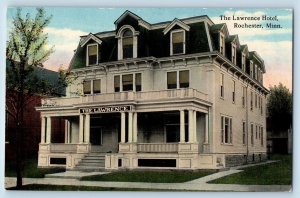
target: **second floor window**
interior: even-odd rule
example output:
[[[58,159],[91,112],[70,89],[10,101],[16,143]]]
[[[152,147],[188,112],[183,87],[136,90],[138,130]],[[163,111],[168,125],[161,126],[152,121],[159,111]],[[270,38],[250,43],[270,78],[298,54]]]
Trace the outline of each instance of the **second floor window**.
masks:
[[[131,30],[129,29],[128,29],[124,31],[122,41],[123,58],[133,58],[133,34]]]
[[[126,75],[122,75],[122,79],[123,91],[133,91],[133,74],[130,74]]]
[[[220,80],[220,97],[223,98],[224,98],[224,74],[221,73]]]
[[[252,112],[253,108],[253,92],[251,90],[250,101],[250,109]]]
[[[184,30],[177,30],[179,31],[175,31],[171,32],[171,55],[182,54],[186,53],[185,52],[185,34]]]
[[[100,79],[96,79],[94,80],[87,80],[83,82],[83,91],[84,95],[97,94],[101,93],[101,81]]]
[[[167,89],[187,88],[189,87],[189,70],[183,70],[185,71],[181,71],[167,72]]]
[[[96,44],[89,44],[91,45],[87,45],[87,65],[94,65],[98,63],[98,45]]]
[[[245,101],[246,91],[246,87],[243,86],[242,89],[243,96],[242,97],[242,106],[245,107]]]
[[[242,124],[243,131],[243,135],[242,140],[243,144],[246,144],[246,123],[244,120]]]

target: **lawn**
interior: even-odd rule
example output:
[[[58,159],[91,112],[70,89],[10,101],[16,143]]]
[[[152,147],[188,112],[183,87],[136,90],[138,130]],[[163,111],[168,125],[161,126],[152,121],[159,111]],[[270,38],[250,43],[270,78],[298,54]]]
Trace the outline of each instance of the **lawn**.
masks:
[[[186,182],[192,180],[212,174],[216,172],[215,170],[200,170],[198,171],[129,171],[127,172],[123,171],[119,172],[115,172],[103,175],[99,175],[84,177],[80,180],[89,181],[109,181],[130,182],[141,182],[162,183],[177,183]]]
[[[210,182],[208,183],[221,184],[234,184],[257,185],[292,185],[292,155],[273,155],[270,160],[280,160],[280,162],[270,164],[251,167],[245,168],[243,172],[224,177]]]
[[[28,159],[24,161],[24,166],[23,177],[30,178],[42,178],[46,175],[44,174],[49,174],[53,173],[62,172],[66,170],[63,168],[37,168],[37,159]],[[7,161],[5,163],[5,177],[15,177],[17,176],[16,171],[16,166],[15,162]]]

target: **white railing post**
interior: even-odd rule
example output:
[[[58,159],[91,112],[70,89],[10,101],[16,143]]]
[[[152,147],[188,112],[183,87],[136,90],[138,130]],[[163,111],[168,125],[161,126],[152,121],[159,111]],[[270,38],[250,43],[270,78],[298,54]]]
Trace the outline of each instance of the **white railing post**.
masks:
[[[121,112],[121,143],[125,143],[125,119],[126,117],[125,112]]]
[[[180,143],[184,143],[185,141],[185,114],[184,110],[180,110]]]

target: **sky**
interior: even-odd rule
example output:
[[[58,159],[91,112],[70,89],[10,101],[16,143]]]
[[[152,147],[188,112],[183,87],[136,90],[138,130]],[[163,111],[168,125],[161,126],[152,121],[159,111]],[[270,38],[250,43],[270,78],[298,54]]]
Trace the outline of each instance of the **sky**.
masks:
[[[264,76],[264,86],[268,88],[271,86],[277,85],[281,82],[292,91],[292,72],[293,24],[293,13],[292,9],[244,9],[222,8],[86,8],[46,7],[46,15],[52,15],[51,21],[45,30],[49,37],[48,47],[54,46],[55,51],[45,63],[45,67],[52,70],[58,70],[59,67],[67,68],[79,41],[79,36],[85,35],[89,33],[94,33],[111,30],[115,30],[114,22],[124,11],[129,10],[142,18],[149,23],[155,23],[173,20],[175,18],[179,19],[184,18],[203,15],[209,16],[215,24],[220,23],[226,23],[231,36],[238,33],[240,44],[247,44],[250,51],[255,51],[265,60],[266,73]],[[265,27],[266,23],[272,22],[274,24],[279,24],[282,28],[263,28],[257,29],[235,28],[234,23],[245,24],[261,24]],[[233,20],[233,14],[235,17],[253,17],[272,16],[277,16],[277,21],[253,20],[247,21]],[[16,8],[12,7],[7,10],[7,34],[12,26],[12,19],[16,12]],[[27,7],[22,10],[23,14],[30,13],[34,18],[36,11],[34,7]],[[232,18],[229,20],[221,20],[221,15]]]

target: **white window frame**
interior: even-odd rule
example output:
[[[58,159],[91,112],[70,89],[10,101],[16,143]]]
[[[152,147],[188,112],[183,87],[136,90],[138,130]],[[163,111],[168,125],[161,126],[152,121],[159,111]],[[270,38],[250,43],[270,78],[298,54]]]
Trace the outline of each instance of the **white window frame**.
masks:
[[[188,69],[185,69],[181,70],[171,70],[166,72],[166,79],[165,77],[166,81],[166,90],[171,90],[173,89],[168,89],[168,84],[167,80],[168,76],[168,73],[175,72],[176,72],[176,89],[185,89],[190,88],[191,80],[191,71]],[[182,71],[189,71],[189,87],[185,88],[180,88],[180,82],[179,73]]]
[[[141,74],[141,91],[137,91],[139,92],[143,91],[143,82],[142,84],[143,80],[142,82],[143,77],[143,73],[141,72],[133,72],[135,73],[131,73],[117,74],[113,75],[113,85],[114,93],[125,92],[136,92],[136,74]],[[131,91],[123,91],[123,85],[122,81],[123,75],[130,75],[132,74],[133,76],[133,90]],[[120,85],[119,90],[120,88],[119,92],[115,92],[114,82],[115,76],[119,76],[120,78],[119,87]]]
[[[137,58],[138,52],[138,47],[137,49],[138,43],[138,38],[139,32],[135,30],[132,26],[128,25],[123,25],[119,30],[116,36],[116,37],[118,40],[118,60],[123,60],[123,33],[128,29],[130,29],[132,31],[133,35],[133,57],[131,58]]]
[[[99,56],[98,58],[99,54],[99,47],[97,43],[91,43],[93,44],[88,44],[86,47],[86,66],[91,66],[89,63],[89,58],[88,49],[91,45],[92,46],[96,45],[97,49],[97,57],[96,64],[92,64],[95,65],[99,64],[98,63]]]
[[[228,145],[232,145],[233,143],[233,136],[232,117],[227,116],[225,115],[221,115],[221,123],[222,121],[221,126],[221,144]],[[229,124],[228,129],[229,127],[228,132],[228,136],[229,142],[225,142],[225,119],[228,119],[228,126]]]
[[[242,144],[245,145],[246,145],[246,140],[247,142],[246,137],[246,133],[247,135],[246,130],[246,121],[243,120],[242,123]]]
[[[236,100],[236,90],[235,89],[236,85],[235,80],[232,80],[233,84],[232,83],[233,87],[232,98],[232,103],[235,104]]]
[[[186,52],[186,31],[183,29],[174,29],[176,30],[172,30],[170,33],[170,53],[171,57],[173,55],[178,55],[185,54]],[[174,33],[178,33],[179,32],[183,32],[183,53],[178,53],[174,54],[173,51],[173,42],[172,44],[173,39],[173,35]]]
[[[82,89],[83,95],[87,96],[90,95],[94,95],[94,81],[96,80],[100,80],[100,93],[96,93],[97,95],[102,93],[102,79],[100,78],[96,78],[98,79],[87,79],[82,81]],[[91,90],[90,94],[84,94],[84,82],[88,82],[86,81],[90,81],[91,85]]]
[[[223,33],[221,31],[220,33],[220,40],[219,44],[220,46],[219,51],[224,57],[225,55],[225,37]]]
[[[231,51],[232,49],[231,58],[232,63],[236,65],[236,54],[237,56],[236,49],[236,44],[232,43],[231,46],[232,44]]]
[[[242,52],[242,69],[245,73],[246,69],[246,57],[245,53]]]
[[[223,99],[224,99],[225,92],[224,83],[225,77],[224,73],[220,73],[220,98]]]

